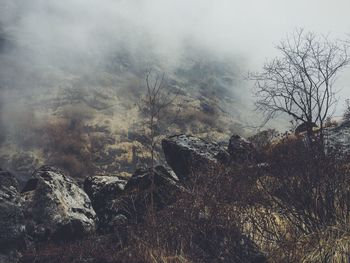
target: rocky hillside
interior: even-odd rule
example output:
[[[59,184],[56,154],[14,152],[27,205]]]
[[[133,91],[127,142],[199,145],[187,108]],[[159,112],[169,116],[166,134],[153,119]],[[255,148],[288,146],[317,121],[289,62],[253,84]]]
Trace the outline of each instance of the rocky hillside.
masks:
[[[13,174],[1,170],[0,175],[0,226],[1,262],[84,262],[304,262],[321,262],[329,257],[334,262],[347,262],[349,232],[346,225],[348,217],[350,174],[348,167],[348,157],[336,150],[330,151],[325,155],[311,152],[302,139],[285,138],[278,143],[266,144],[264,149],[237,135],[232,136],[225,146],[195,137],[182,134],[163,138],[162,145],[166,162],[165,166],[158,165],[152,170],[146,167],[137,169],[131,177],[106,175],[94,175],[87,177],[82,184],[55,167],[43,166],[36,170],[22,189]],[[327,131],[330,138],[346,133],[349,126],[345,123]]]
[[[207,52],[188,47],[178,60],[170,65],[167,61],[157,57],[152,57],[152,52],[147,50],[132,52],[127,49],[121,49],[112,54],[103,65],[90,64],[85,67],[50,65],[43,64],[24,56],[14,60],[11,55],[11,42],[8,42],[0,55],[2,65],[0,75],[1,118],[0,123],[0,165],[20,176],[27,177],[37,168],[46,163],[51,163],[75,176],[84,178],[95,173],[110,175],[131,175],[138,164],[146,163],[149,159],[148,146],[144,122],[145,116],[138,106],[141,98],[146,92],[146,75],[148,70],[152,69],[153,82],[157,76],[165,73],[166,91],[176,98],[163,114],[167,116],[162,123],[161,134],[189,133],[199,137],[218,141],[227,140],[232,133],[244,134],[247,123],[243,115],[245,105],[241,105],[244,94],[237,77],[240,68],[232,60],[216,57]],[[161,147],[157,147],[158,161],[162,160]]]
[[[120,237],[120,242],[127,242],[132,238],[124,231],[132,226],[136,227],[150,221],[150,212],[154,205],[154,213],[158,214],[177,203],[184,196],[190,196],[194,194],[192,187],[199,183],[191,171],[207,173],[219,165],[237,165],[237,154],[244,158],[250,149],[244,140],[234,136],[230,142],[229,150],[236,155],[230,155],[228,151],[217,144],[208,142],[192,136],[179,135],[164,139],[162,143],[166,160],[171,167],[156,166],[153,172],[149,169],[139,169],[129,178],[114,176],[97,175],[86,178],[84,184],[80,185],[60,170],[49,166],[43,166],[34,172],[31,179],[26,182],[25,186],[21,190],[14,175],[4,171],[0,172],[1,188],[1,220],[0,226],[1,262],[30,262],[33,249],[44,242],[53,242],[59,246],[64,241],[84,240],[90,236],[115,234],[125,232]],[[203,258],[212,259],[222,253],[221,258],[226,262],[231,262],[232,257],[244,258],[244,261],[264,262],[263,257],[252,240],[237,229],[230,229],[228,233],[235,232],[235,243],[232,251],[227,252],[225,243],[214,245],[207,244],[207,237],[196,237],[196,248],[203,253]],[[207,211],[201,211],[196,216],[202,223],[206,221]],[[138,262],[126,259],[120,258],[120,262]],[[216,238],[225,241],[226,235],[221,235]],[[50,260],[44,256],[40,261]]]
[[[165,137],[162,141],[162,149],[166,163],[157,166],[152,170],[146,166],[133,172],[133,176],[96,174],[78,181],[60,170],[51,166],[41,166],[21,188],[15,176],[7,171],[0,171],[0,195],[1,215],[0,226],[1,262],[43,262],[262,262],[321,262],[330,257],[333,262],[344,262],[348,251],[347,241],[349,236],[346,224],[349,215],[347,209],[350,201],[348,197],[350,172],[348,166],[347,144],[343,142],[348,133],[348,126],[345,122],[338,126],[326,129],[327,145],[326,155],[309,148],[302,137],[287,137],[262,144],[254,137],[253,143],[237,135],[232,136],[225,146],[190,135],[177,135]]]

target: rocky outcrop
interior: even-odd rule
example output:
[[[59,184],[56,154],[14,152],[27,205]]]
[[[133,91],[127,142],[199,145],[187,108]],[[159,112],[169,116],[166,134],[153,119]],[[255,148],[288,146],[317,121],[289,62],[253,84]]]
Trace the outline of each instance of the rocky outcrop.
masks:
[[[141,168],[137,170],[136,171],[127,183],[125,188],[128,190],[136,188],[139,190],[143,190],[148,189],[151,185],[151,169]],[[179,180],[175,173],[169,168],[164,167],[164,166],[159,165],[154,168],[154,182],[157,187],[161,187],[168,184],[175,185]]]
[[[114,225],[118,225],[119,223],[123,223],[127,218],[120,212],[120,208],[116,207],[115,203],[122,194],[124,190],[127,181],[123,179],[116,176],[92,176],[87,178],[84,183],[84,189],[90,198],[92,202],[93,207],[95,210],[99,219],[99,223],[100,229],[104,229],[109,228]]]
[[[102,206],[106,199],[120,195],[123,191],[127,182],[127,179],[122,179],[116,176],[92,176],[87,178],[84,182],[84,189],[90,198],[94,206]]]
[[[57,240],[74,239],[93,232],[95,228],[96,218],[96,214],[92,207],[90,199],[84,191],[71,179],[65,176],[63,172],[55,168],[48,166],[44,166],[33,173],[33,179],[29,180],[22,192],[25,206],[24,209],[26,220],[28,234],[34,238],[39,240],[52,239]]]
[[[252,161],[256,160],[257,151],[252,143],[244,138],[238,135],[234,135],[229,139],[228,151],[230,155],[230,158],[231,162],[240,163],[248,161]]]
[[[186,191],[183,187],[179,185],[177,177],[174,172],[168,169],[163,166],[156,166],[153,173],[154,189],[154,200],[156,208],[160,209],[167,206],[176,201],[178,194],[182,192]],[[130,193],[142,193],[137,199],[144,198],[140,196],[146,195],[149,193],[152,186],[152,176],[151,169],[138,169],[131,178],[126,185],[125,190]]]
[[[227,151],[217,144],[208,142],[202,139],[193,136],[183,135],[176,135],[167,138],[162,141],[162,145],[165,157],[168,164],[175,172],[180,181],[185,182],[193,180],[192,177],[197,175],[203,172],[208,172],[217,165],[224,164],[228,164],[230,158]]]
[[[16,250],[20,248],[24,245],[24,238],[25,224],[20,195],[18,191],[18,183],[16,179],[13,175],[8,172],[0,170],[0,262],[16,262],[17,253]]]
[[[138,169],[127,182],[121,178],[108,176],[96,176],[90,177],[85,180],[84,187],[90,198],[98,216],[101,230],[106,231],[127,223],[137,223],[143,221],[147,213],[151,206],[151,192],[152,178],[150,169]],[[156,166],[154,172],[154,183],[153,196],[155,209],[160,209],[176,201],[177,194],[185,190],[178,182],[175,174],[162,166]]]
[[[155,210],[160,210],[170,205],[176,201],[179,194],[187,191],[178,183],[176,175],[171,171],[162,166],[155,166],[152,176],[152,170],[143,168],[136,171],[128,182],[125,187],[125,197],[122,198],[122,203],[128,204],[127,216],[132,223],[142,222],[146,217],[152,206],[152,200],[151,193],[153,196],[153,204]],[[154,189],[152,189],[152,177],[153,175]]]

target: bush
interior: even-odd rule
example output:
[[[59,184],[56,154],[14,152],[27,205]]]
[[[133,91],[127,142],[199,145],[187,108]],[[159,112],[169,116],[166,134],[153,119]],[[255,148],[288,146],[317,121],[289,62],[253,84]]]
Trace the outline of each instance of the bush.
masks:
[[[80,177],[93,174],[94,168],[92,163],[91,146],[90,139],[84,131],[83,121],[79,119],[68,119],[60,118],[47,123],[43,128],[41,141],[41,145],[45,151],[46,158],[47,162],[52,164],[68,172],[72,177]]]
[[[350,249],[348,241],[350,233],[347,224],[350,219],[348,208],[350,204],[350,171],[347,164],[349,160],[345,157],[339,160],[337,150],[326,155],[309,148],[301,139],[287,139],[271,148],[268,157],[269,167],[263,172],[259,169],[255,172],[260,174],[256,182],[258,186],[260,198],[253,206],[243,205],[243,214],[249,219],[246,225],[247,231],[259,245],[259,247],[268,253],[271,262],[348,262]],[[346,257],[347,261],[339,260]],[[339,244],[339,247],[334,247],[334,244]],[[340,229],[341,231],[330,231]]]
[[[339,153],[335,150],[327,155],[315,153],[315,149],[309,149],[301,139],[289,136],[267,147],[265,155],[267,164],[263,166],[250,164],[233,167],[216,166],[204,173],[192,174],[196,183],[177,196],[177,202],[157,212],[154,221],[150,218],[141,224],[121,226],[114,235],[96,237],[62,246],[43,245],[36,253],[37,262],[43,262],[49,249],[51,262],[60,262],[53,259],[64,257],[65,262],[83,262],[92,257],[97,262],[275,262],[349,262],[350,244],[349,212],[350,202],[350,170],[347,157],[339,158]],[[35,257],[29,252],[26,258]]]

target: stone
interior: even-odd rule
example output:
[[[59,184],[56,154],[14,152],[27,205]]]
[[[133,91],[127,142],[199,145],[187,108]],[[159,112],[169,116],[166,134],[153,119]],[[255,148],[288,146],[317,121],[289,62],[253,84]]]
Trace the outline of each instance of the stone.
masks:
[[[124,191],[125,186],[127,181],[123,179],[116,176],[107,176],[101,175],[99,176],[92,176],[85,179],[84,184],[84,189],[90,198],[92,202],[93,207],[96,212],[99,219],[99,229],[104,232],[108,229],[113,228],[113,225],[117,225],[121,222],[125,222],[125,216],[123,217],[119,209],[115,205],[115,200],[119,200],[118,199]],[[124,218],[121,220],[119,219]]]
[[[199,174],[203,172],[209,172],[210,170],[218,165],[227,165],[229,162],[229,156],[228,152],[216,143],[210,143],[202,139],[192,136],[182,134],[169,137],[163,139],[162,144],[163,149],[166,160],[169,165],[174,171],[181,182],[185,182],[194,181],[193,174]]]
[[[97,220],[95,211],[93,210],[91,202],[88,196],[75,182],[64,174],[61,170],[48,166],[44,166],[34,172],[33,179],[28,181],[22,192],[25,206],[24,210],[27,221],[27,226],[28,234],[35,239],[44,240],[50,239],[57,240],[66,240],[75,239],[94,232]]]
[[[127,182],[117,177],[105,176],[96,176],[90,177],[85,180],[84,187],[91,199],[95,210],[99,218],[99,229],[103,232],[107,232],[112,230],[120,225],[127,224],[132,224],[142,222],[146,217],[151,205],[151,193],[153,193],[154,202],[155,209],[159,210],[175,202],[178,194],[185,190],[178,182],[176,175],[170,170],[161,165],[154,168],[154,187],[153,192],[151,190],[152,184],[151,170],[146,168],[138,169]]]

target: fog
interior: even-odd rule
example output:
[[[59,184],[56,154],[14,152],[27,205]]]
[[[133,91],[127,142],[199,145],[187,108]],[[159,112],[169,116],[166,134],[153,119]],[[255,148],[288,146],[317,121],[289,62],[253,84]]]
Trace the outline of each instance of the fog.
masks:
[[[243,80],[245,72],[259,70],[266,59],[276,56],[275,45],[295,29],[300,27],[323,34],[328,34],[335,39],[347,39],[350,32],[350,21],[347,16],[350,5],[349,0],[294,0],[249,0],[222,0],[218,1],[200,0],[154,0],[150,1],[142,0],[62,0],[58,1],[50,0],[15,1],[0,0],[0,26],[11,41],[12,48],[5,44],[2,53],[0,69],[3,87],[14,81],[16,87],[28,86],[29,77],[22,72],[29,68],[39,74],[42,69],[51,67],[64,68],[66,72],[70,70],[92,72],[94,69],[104,67],[109,58],[116,50],[125,49],[134,54],[146,54],[150,57],[160,58],[166,66],[171,68],[189,45],[205,49],[219,57],[229,57],[234,59]],[[336,86],[341,90],[339,106],[343,105],[344,98],[350,97],[350,84],[349,69],[339,79]],[[251,83],[246,82],[245,87],[249,98]],[[13,72],[13,65],[7,61],[15,62],[20,65]]]

